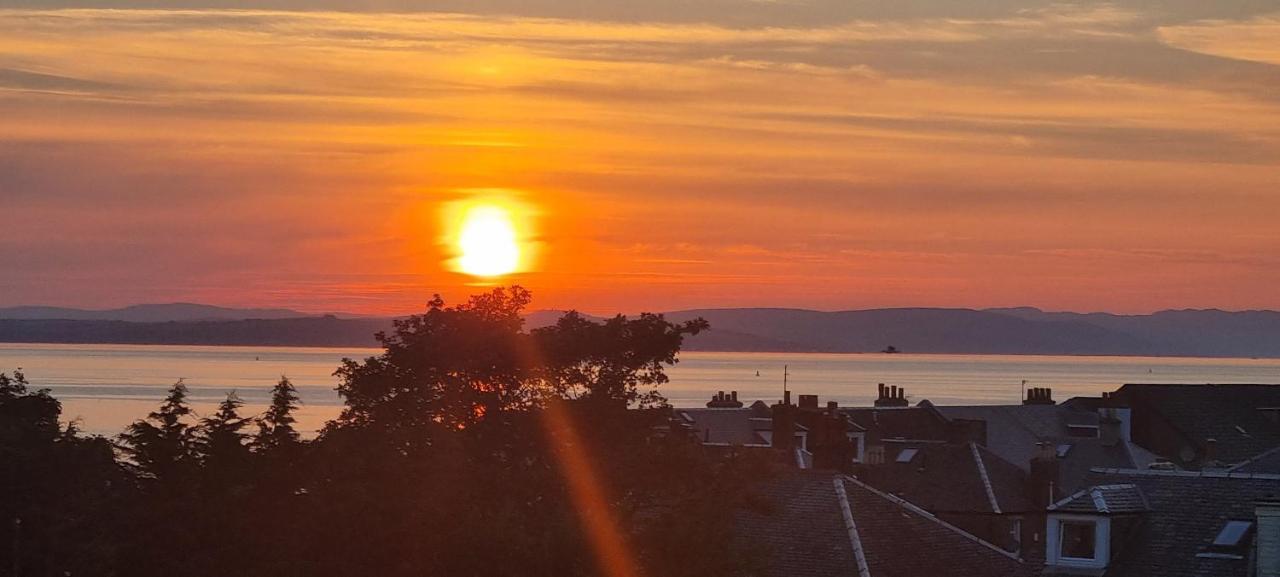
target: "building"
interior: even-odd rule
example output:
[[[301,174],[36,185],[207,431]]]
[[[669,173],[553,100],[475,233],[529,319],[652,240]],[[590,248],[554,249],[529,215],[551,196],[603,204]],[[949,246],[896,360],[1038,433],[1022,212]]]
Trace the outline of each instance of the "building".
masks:
[[[837,575],[856,575],[864,577],[905,577],[959,575],[970,577],[1032,577],[1040,567],[982,540],[904,500],[880,491],[861,481],[839,473],[811,471],[792,471],[760,484],[756,500],[737,514],[735,539],[740,549],[756,553],[755,566],[748,577],[827,577]]]
[[[1280,446],[1280,385],[1234,384],[1180,385],[1174,384],[1127,384],[1099,399],[1080,400],[1104,408],[1112,408],[1129,415],[1132,440],[1147,450],[1170,460],[1185,469],[1220,468],[1229,467],[1245,462]]]
[[[935,442],[896,442],[883,463],[857,465],[853,471],[857,479],[879,490],[903,499],[968,532],[1013,553],[1022,553],[1024,543],[1038,544],[1043,521],[1044,504],[1037,504],[1030,498],[1034,491],[1027,473],[974,442],[957,443]],[[1031,546],[1029,551],[1033,557],[1038,556],[1039,547]]]
[[[1027,398],[1022,405],[959,406],[935,406],[936,411],[951,421],[977,421],[985,423],[985,436],[980,442],[995,454],[1031,474],[1033,459],[1040,455],[1043,445],[1052,446],[1056,454],[1055,497],[1079,489],[1092,468],[1146,468],[1159,457],[1132,442],[1127,412],[1077,403],[1075,399],[1062,404],[1054,403],[1050,388],[1033,388],[1028,391]]]
[[[1045,575],[1091,575],[1105,577],[1280,577],[1280,475],[1123,469],[1099,469],[1092,472],[1087,486],[1049,506],[1046,518]]]

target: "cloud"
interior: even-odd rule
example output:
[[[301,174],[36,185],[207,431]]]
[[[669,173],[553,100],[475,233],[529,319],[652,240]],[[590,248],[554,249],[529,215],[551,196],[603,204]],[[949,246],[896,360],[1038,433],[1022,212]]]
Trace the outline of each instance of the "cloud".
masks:
[[[1242,21],[1220,20],[1208,20],[1182,25],[1160,27],[1158,31],[1161,40],[1174,47],[1225,58],[1280,65],[1280,22],[1280,13]]]

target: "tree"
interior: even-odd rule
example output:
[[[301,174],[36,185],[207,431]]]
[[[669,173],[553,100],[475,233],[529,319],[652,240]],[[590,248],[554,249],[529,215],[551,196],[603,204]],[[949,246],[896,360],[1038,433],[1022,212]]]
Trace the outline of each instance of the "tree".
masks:
[[[523,331],[522,312],[531,300],[528,292],[519,286],[495,289],[451,308],[435,297],[426,312],[397,322],[392,333],[377,335],[385,351],[362,361],[346,360],[336,373],[347,408],[321,434],[309,474],[307,515],[348,520],[344,525],[309,523],[325,532],[314,541],[345,543],[344,549],[318,552],[330,574],[357,572],[391,575],[424,574],[600,574],[592,537],[603,526],[616,538],[654,549],[637,553],[635,561],[654,569],[653,574],[679,575],[677,564],[663,561],[729,554],[723,551],[702,551],[695,540],[662,540],[651,535],[697,534],[684,517],[655,511],[679,509],[706,479],[692,473],[677,474],[697,458],[684,443],[655,441],[656,430],[671,417],[657,388],[668,380],[663,369],[675,363],[684,337],[708,328],[703,320],[674,324],[659,315],[618,316],[599,324],[573,312],[551,327]],[[730,516],[731,507],[708,508],[713,516]]]
[[[249,423],[237,413],[244,403],[233,390],[219,405],[217,411],[211,416],[201,420],[198,430],[196,450],[205,468],[216,474],[244,468],[250,450],[245,443],[245,436],[241,431]]]
[[[101,437],[80,437],[72,422],[65,430],[58,428],[62,405],[44,389],[31,391],[25,376],[19,369],[12,377],[0,372],[0,544],[0,573],[12,567],[29,575],[78,574],[107,574],[111,572],[116,532],[112,530],[120,493],[128,488],[127,476],[116,465],[111,444]]]
[[[430,302],[427,313],[395,321],[393,334],[378,333],[377,337],[385,352],[358,362],[346,358],[335,374],[342,380],[338,388],[347,405],[334,426],[364,426],[425,431],[435,428],[463,429],[492,414],[537,406],[544,392],[538,389],[542,383],[529,377],[538,360],[528,334],[521,331],[523,321],[520,313],[530,301],[529,291],[517,286],[473,297],[467,304],[446,308],[438,295]]]
[[[297,422],[293,415],[300,403],[295,386],[283,375],[273,389],[269,409],[257,420],[258,431],[253,444],[260,451],[271,451],[295,445],[299,442],[299,435],[293,425]]]
[[[179,380],[171,387],[165,400],[159,409],[150,413],[146,419],[137,421],[128,427],[119,439],[125,452],[140,469],[144,475],[157,480],[179,482],[192,468],[195,463],[194,446],[194,431],[186,420],[192,411],[186,402],[188,390],[183,381]]]

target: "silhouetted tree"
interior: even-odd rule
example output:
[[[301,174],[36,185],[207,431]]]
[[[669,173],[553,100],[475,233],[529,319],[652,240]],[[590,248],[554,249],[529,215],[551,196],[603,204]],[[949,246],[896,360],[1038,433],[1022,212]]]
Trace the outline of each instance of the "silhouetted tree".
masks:
[[[299,435],[294,426],[296,420],[293,414],[298,408],[300,401],[294,386],[287,377],[282,376],[272,391],[270,404],[267,411],[257,420],[258,432],[254,440],[255,447],[260,451],[270,451],[298,444]]]
[[[133,422],[119,438],[124,450],[145,475],[161,481],[180,481],[196,463],[193,448],[195,432],[186,419],[192,412],[186,401],[188,390],[183,381],[179,380],[170,389],[166,398],[159,409],[150,413],[146,419]]]
[[[241,417],[238,412],[244,403],[235,392],[229,392],[214,414],[201,420],[197,433],[196,452],[205,468],[217,473],[243,469],[246,465],[250,453],[242,429],[248,424],[248,420]]]
[[[109,575],[114,569],[115,514],[121,502],[120,495],[128,489],[127,477],[115,462],[111,443],[99,437],[79,437],[73,422],[64,430],[59,430],[60,404],[45,390],[30,391],[25,375],[17,370],[12,378],[0,372],[0,544],[0,576],[15,568],[25,575],[61,575],[65,573],[92,575]]]

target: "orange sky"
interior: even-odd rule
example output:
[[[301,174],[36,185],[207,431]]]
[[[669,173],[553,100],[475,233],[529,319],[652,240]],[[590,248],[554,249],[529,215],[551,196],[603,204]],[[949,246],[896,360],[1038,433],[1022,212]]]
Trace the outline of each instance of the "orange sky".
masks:
[[[577,308],[595,313],[719,306],[784,306],[831,309],[895,306],[1012,306],[1138,312],[1180,307],[1280,308],[1280,26],[1280,13],[1186,1],[1063,4],[1046,2],[899,3],[708,1],[705,5],[667,2],[377,2],[302,12],[288,0],[266,3],[272,10],[229,10],[210,0],[186,10],[149,10],[154,1],[28,2],[95,9],[0,9],[0,286],[0,306],[30,304],[100,307],[174,301],[369,313],[415,312],[436,291],[455,301],[474,291],[473,280],[448,270],[439,212],[449,202],[497,192],[532,209],[537,267],[510,279],[534,289],[537,308]]]

